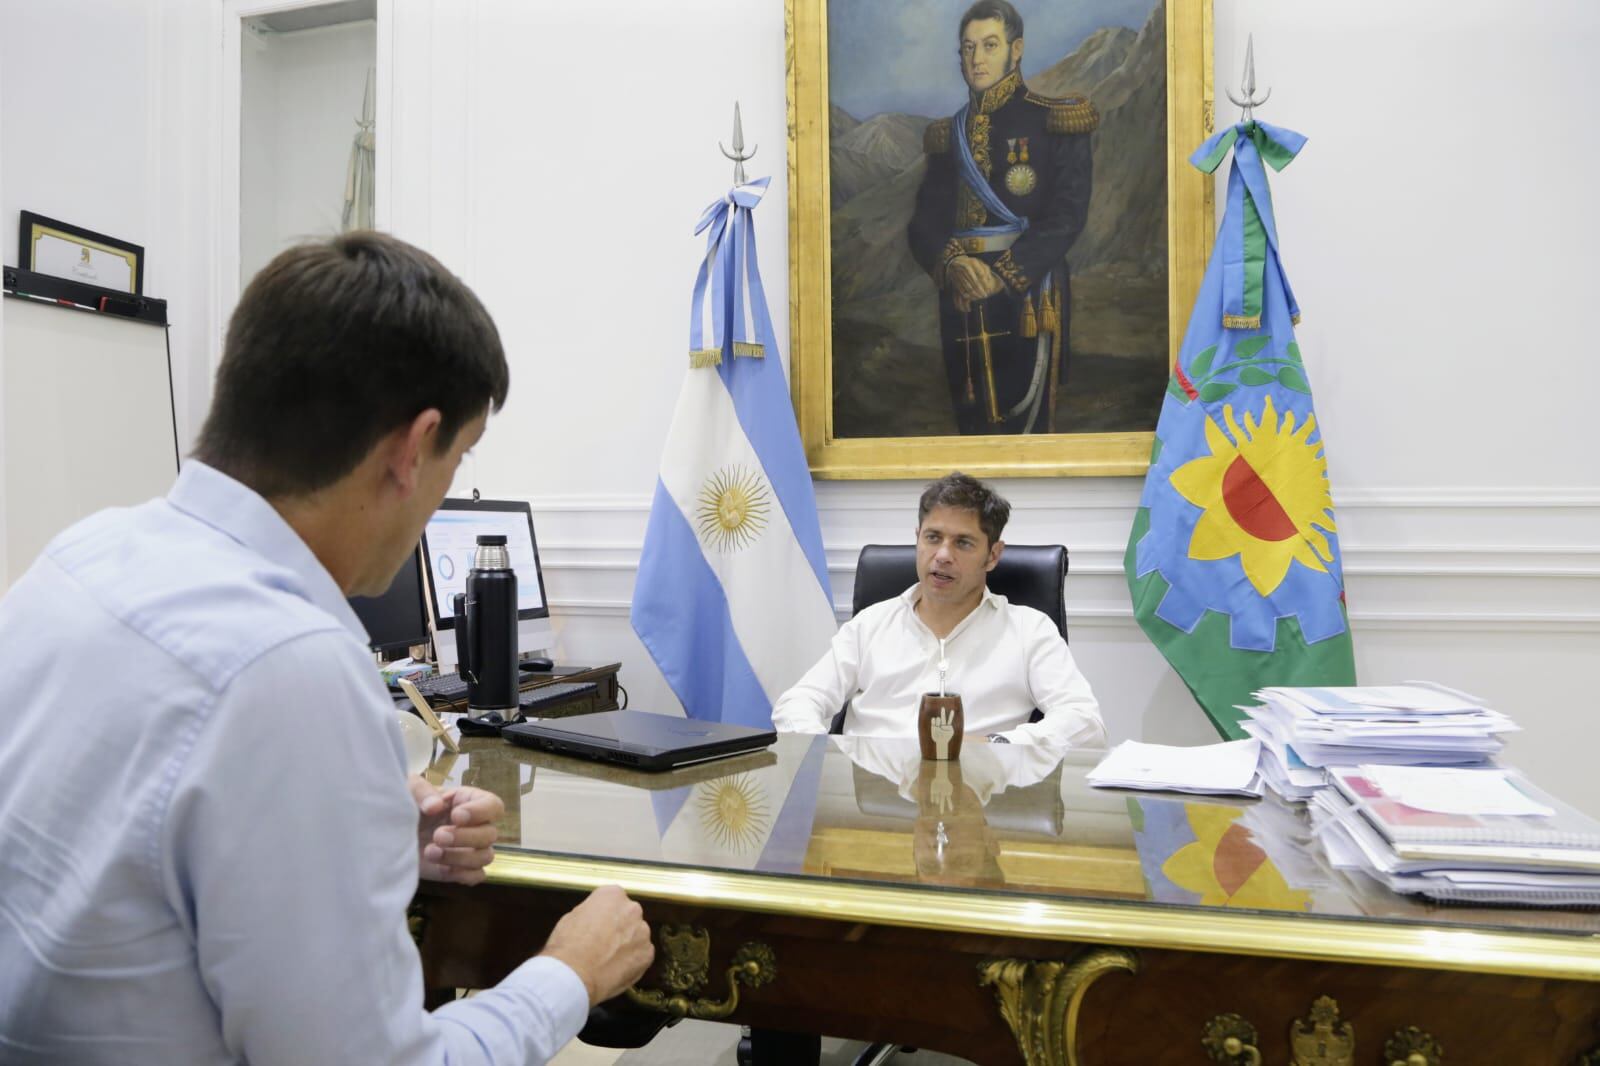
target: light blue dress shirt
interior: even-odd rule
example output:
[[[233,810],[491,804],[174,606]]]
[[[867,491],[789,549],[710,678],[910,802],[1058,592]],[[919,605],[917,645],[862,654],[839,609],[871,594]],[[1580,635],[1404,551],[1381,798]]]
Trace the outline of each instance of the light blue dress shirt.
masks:
[[[396,713],[367,652],[362,628],[330,575],[266,500],[215,469],[189,461],[166,499],[94,515],[59,535],[0,603],[0,655],[6,678],[0,744],[0,1061],[86,1064],[542,1063],[577,1033],[587,1013],[587,991],[572,970],[552,958],[532,958],[493,989],[426,1014],[422,1007],[421,971],[404,915],[418,880],[418,813],[408,790]]]

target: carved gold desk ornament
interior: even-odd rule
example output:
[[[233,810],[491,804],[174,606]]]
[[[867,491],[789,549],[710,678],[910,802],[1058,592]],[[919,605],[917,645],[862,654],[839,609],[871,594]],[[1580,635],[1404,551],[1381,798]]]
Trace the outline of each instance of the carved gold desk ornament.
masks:
[[[738,1005],[741,984],[756,988],[768,983],[776,977],[775,954],[768,945],[750,941],[740,947],[727,971],[728,994],[721,1002],[698,997],[710,978],[710,934],[705,928],[682,925],[664,925],[658,930],[662,961],[661,979],[666,990],[629,988],[626,993],[630,1001],[641,1007],[669,1014],[677,1018],[690,1017],[703,1020],[717,1020],[731,1015]]]
[[[1353,1066],[1355,1039],[1354,1029],[1351,1023],[1340,1021],[1338,1003],[1330,997],[1322,996],[1313,1003],[1308,1018],[1293,1023],[1290,1033],[1292,1053],[1291,1066]]]
[[[1226,1066],[1260,1066],[1262,1059],[1257,1047],[1258,1041],[1256,1030],[1253,1025],[1238,1015],[1229,1013],[1214,1017],[1205,1027],[1202,1038],[1202,1044],[1210,1055],[1213,1062]]]
[[[1392,1066],[1440,1066],[1443,1059],[1443,1048],[1432,1035],[1413,1026],[1409,1026],[1395,1032],[1385,1044],[1384,1062]]]
[[[980,987],[993,987],[1004,1019],[1012,1031],[1027,1066],[1080,1066],[1077,1047],[1077,1021],[1082,1000],[1089,987],[1103,974],[1118,970],[1137,974],[1140,960],[1133,950],[1101,946],[1084,951],[1068,963],[1058,961],[994,960],[979,965]]]

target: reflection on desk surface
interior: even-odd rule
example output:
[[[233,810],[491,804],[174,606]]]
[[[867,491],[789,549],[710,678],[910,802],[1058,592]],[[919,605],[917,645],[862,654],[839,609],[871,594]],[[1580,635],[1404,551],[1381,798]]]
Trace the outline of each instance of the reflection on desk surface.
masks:
[[[1600,934],[1600,914],[1445,907],[1403,897],[1327,868],[1301,811],[1270,796],[1257,802],[1092,789],[1084,778],[1104,752],[967,743],[958,763],[923,762],[914,741],[784,734],[769,751],[665,773],[648,773],[529,750],[492,738],[467,738],[459,755],[441,754],[426,774],[439,785],[466,784],[494,791],[507,803],[499,850],[872,883],[948,886],[1058,898],[1425,922],[1431,925]]]

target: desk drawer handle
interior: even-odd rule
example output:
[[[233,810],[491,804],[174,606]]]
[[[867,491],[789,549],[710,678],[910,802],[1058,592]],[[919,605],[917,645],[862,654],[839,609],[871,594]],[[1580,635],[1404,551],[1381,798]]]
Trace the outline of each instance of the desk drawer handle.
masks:
[[[979,965],[979,986],[994,988],[1004,1021],[1012,1031],[1026,1066],[1080,1066],[1077,1026],[1082,1001],[1090,986],[1105,974],[1118,971],[1136,974],[1140,966],[1138,955],[1129,948],[1101,947],[1083,951],[1070,962],[997,959]]]
[[[698,996],[710,979],[710,934],[702,927],[667,925],[661,927],[659,939],[663,964],[661,977],[665,990],[634,987],[627,989],[628,1000],[641,1007],[672,1015],[677,1018],[690,1017],[702,1020],[716,1020],[728,1017],[738,1008],[741,983],[755,988],[771,982],[776,976],[775,954],[769,946],[756,942],[747,942],[739,948],[726,972],[728,989],[726,998],[717,1002]]]
[[[1413,1026],[1409,1026],[1395,1032],[1385,1044],[1384,1061],[1392,1066],[1440,1066],[1443,1058],[1442,1046],[1432,1035]]]
[[[1260,1066],[1262,1059],[1257,1047],[1257,1032],[1252,1024],[1238,1015],[1229,1013],[1214,1017],[1205,1027],[1202,1042],[1214,1062],[1226,1066]]]

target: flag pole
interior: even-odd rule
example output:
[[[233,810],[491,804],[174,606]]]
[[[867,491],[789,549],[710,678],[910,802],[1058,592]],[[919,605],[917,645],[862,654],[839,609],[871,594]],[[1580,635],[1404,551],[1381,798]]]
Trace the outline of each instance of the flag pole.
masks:
[[[733,179],[735,186],[744,185],[747,179],[743,163],[753,158],[759,146],[753,146],[747,155],[744,151],[744,141],[739,103],[735,100],[733,133],[732,138],[733,151],[729,152],[719,141],[718,146],[724,156],[734,162],[734,172]]]

